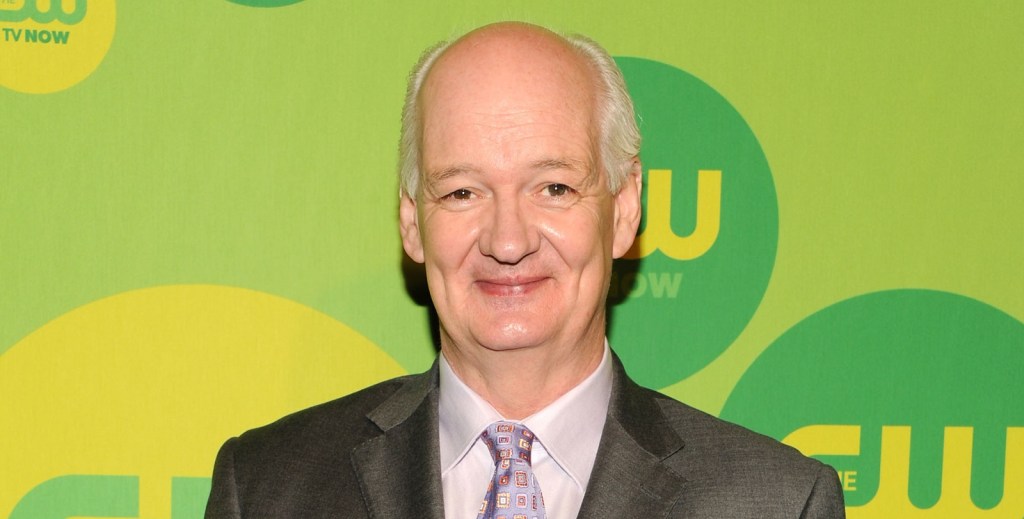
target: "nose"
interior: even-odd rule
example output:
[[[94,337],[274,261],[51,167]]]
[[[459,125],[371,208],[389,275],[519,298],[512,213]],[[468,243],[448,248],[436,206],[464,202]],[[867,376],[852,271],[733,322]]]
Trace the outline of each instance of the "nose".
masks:
[[[538,249],[540,242],[539,233],[524,202],[517,197],[496,197],[492,202],[490,210],[480,223],[482,227],[479,242],[480,252],[502,264],[515,265]]]

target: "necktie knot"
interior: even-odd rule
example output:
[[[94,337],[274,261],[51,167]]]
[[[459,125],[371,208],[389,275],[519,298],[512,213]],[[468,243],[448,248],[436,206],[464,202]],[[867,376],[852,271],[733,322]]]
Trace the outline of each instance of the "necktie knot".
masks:
[[[482,438],[490,451],[495,463],[507,467],[511,464],[531,464],[531,455],[534,436],[530,430],[521,424],[500,421],[492,424],[482,434]]]

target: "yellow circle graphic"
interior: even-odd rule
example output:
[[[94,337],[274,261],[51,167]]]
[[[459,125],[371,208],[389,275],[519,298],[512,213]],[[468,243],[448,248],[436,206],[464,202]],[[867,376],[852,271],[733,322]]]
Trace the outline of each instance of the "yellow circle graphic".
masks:
[[[342,396],[381,380],[404,374],[404,370],[372,342],[330,317],[294,302],[256,291],[218,286],[164,286],[124,293],[80,307],[51,322],[19,342],[0,357],[0,421],[3,439],[0,443],[0,515],[7,518],[26,496],[46,489],[49,482],[117,476],[136,477],[138,517],[169,517],[174,478],[209,478],[217,449],[228,438],[302,408]],[[79,510],[64,510],[72,515],[88,515]]]
[[[19,92],[40,94],[61,91],[81,82],[97,68],[109,50],[115,31],[115,0],[1,0],[0,5],[0,85]]]

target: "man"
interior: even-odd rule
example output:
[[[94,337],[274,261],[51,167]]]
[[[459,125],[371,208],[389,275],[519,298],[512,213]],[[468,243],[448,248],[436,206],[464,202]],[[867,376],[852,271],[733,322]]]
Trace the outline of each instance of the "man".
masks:
[[[441,356],[428,373],[393,380],[293,415],[229,441],[218,456],[207,517],[406,517],[463,518],[500,516],[564,518],[579,517],[843,517],[842,496],[834,470],[768,438],[721,421],[632,383],[607,345],[605,305],[613,258],[621,257],[632,244],[641,215],[639,137],[630,100],[615,64],[599,46],[582,38],[567,39],[538,27],[511,22],[483,27],[427,54],[412,75],[403,118],[400,229],[405,252],[425,265],[428,287],[440,321]],[[518,431],[521,450],[503,449],[501,431]]]

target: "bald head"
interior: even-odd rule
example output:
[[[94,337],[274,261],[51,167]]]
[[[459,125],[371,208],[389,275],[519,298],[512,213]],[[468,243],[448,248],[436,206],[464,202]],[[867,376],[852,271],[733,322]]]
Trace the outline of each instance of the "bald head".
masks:
[[[588,118],[585,123],[592,128],[594,162],[602,171],[612,192],[617,192],[639,150],[639,133],[634,120],[633,108],[620,73],[610,56],[597,44],[581,36],[564,37],[541,27],[517,22],[504,22],[479,28],[452,42],[443,43],[426,52],[410,77],[404,110],[400,159],[400,179],[403,193],[414,198],[419,192],[422,170],[423,147],[435,114],[457,111],[461,114],[486,114],[516,125],[515,115],[531,111],[548,111],[558,107],[571,107],[575,116]]]
[[[503,96],[529,97],[548,87],[570,89],[565,94],[592,98],[598,82],[596,72],[577,50],[561,37],[543,28],[519,23],[503,23],[481,27],[457,40],[439,55],[428,72],[422,85],[421,110],[425,110],[431,97],[448,97],[466,94],[483,86],[505,92],[494,100],[501,103]]]
[[[503,22],[482,27],[468,33],[442,48],[427,74],[428,78],[438,69],[459,64],[480,67],[491,65],[493,69],[504,69],[510,74],[530,74],[545,66],[570,66],[579,72],[590,66],[569,40],[547,29],[538,26],[516,22]]]

